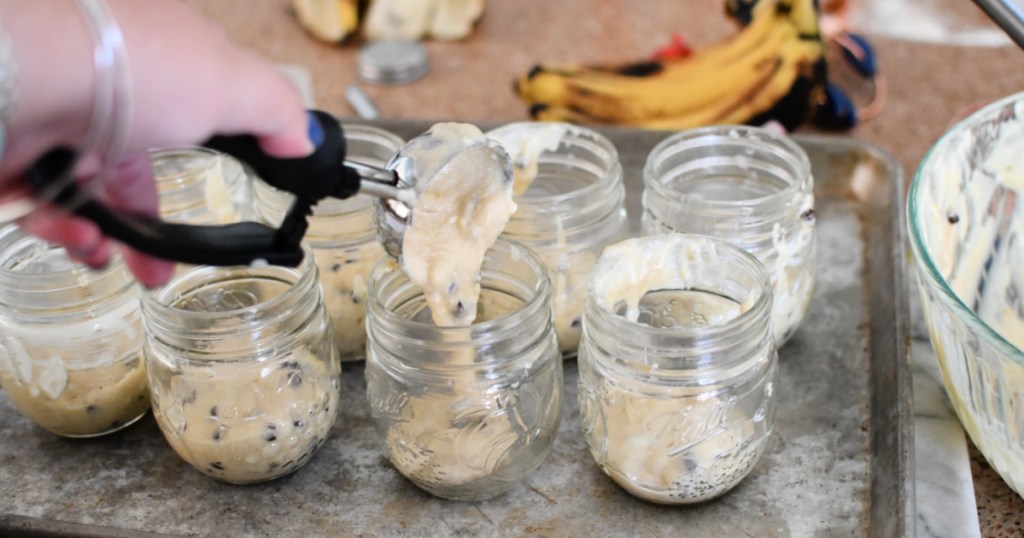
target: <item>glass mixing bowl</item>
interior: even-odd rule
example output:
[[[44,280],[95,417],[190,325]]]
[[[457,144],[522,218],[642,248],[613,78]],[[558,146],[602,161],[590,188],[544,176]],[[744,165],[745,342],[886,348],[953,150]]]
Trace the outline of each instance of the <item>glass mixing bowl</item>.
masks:
[[[1024,297],[1024,135],[1024,92],[991,104],[954,126],[939,140],[923,160],[912,183],[908,201],[908,224],[927,324],[948,394],[966,431],[999,474],[1019,494],[1024,494]]]

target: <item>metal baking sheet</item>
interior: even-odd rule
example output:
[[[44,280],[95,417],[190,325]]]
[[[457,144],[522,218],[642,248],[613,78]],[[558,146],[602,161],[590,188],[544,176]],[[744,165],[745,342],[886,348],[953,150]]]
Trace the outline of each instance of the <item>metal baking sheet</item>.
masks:
[[[0,533],[45,536],[127,536],[137,531],[176,535],[330,536],[672,536],[913,536],[913,482],[910,379],[907,361],[906,319],[902,270],[901,178],[900,168],[888,154],[861,142],[843,138],[798,137],[810,154],[815,174],[819,241],[817,284],[809,315],[794,338],[782,349],[776,428],[764,457],[745,481],[727,495],[705,504],[683,507],[653,505],[633,498],[608,479],[593,462],[580,431],[576,394],[577,368],[574,361],[565,362],[566,397],[561,429],[549,457],[525,482],[504,496],[484,502],[450,502],[423,493],[393,470],[381,454],[367,410],[362,365],[345,366],[342,411],[327,443],[303,469],[288,477],[261,485],[240,487],[220,484],[194,471],[168,448],[150,415],[123,432],[95,440],[65,440],[47,433],[20,416],[5,397],[0,395]],[[666,133],[611,129],[604,131],[621,153],[634,234],[639,230],[641,171],[646,154]],[[381,124],[406,138],[422,132],[429,123],[394,122]]]

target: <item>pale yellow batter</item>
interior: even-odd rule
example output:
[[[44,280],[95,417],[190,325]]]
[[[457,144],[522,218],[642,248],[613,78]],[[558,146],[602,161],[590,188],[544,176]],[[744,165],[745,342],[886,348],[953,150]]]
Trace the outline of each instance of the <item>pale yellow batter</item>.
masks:
[[[344,249],[314,249],[313,252],[318,264],[320,282],[323,288],[325,308],[332,321],[339,352],[343,359],[364,356],[366,340],[365,319],[365,308],[368,278],[377,262],[387,256],[379,242],[373,241],[358,246]]]
[[[67,362],[68,351],[45,346],[33,346],[9,337],[5,341],[6,355],[0,359],[0,381],[11,400],[23,414],[37,424],[56,434],[69,437],[87,437],[105,434],[131,424],[144,415],[149,407],[149,397],[144,369],[138,352],[133,352],[116,360],[101,359],[92,365],[74,365],[74,361]],[[28,360],[16,366],[12,363]]]
[[[471,324],[476,314],[476,304],[480,294],[479,273],[486,251],[495,242],[516,207],[512,199],[512,183],[505,179],[511,175],[495,149],[486,146],[486,138],[476,127],[466,124],[443,123],[435,125],[428,133],[438,145],[422,145],[416,150],[403,150],[407,156],[424,162],[433,160],[441,165],[422,165],[421,170],[436,170],[423,192],[419,194],[403,237],[401,266],[412,282],[422,290],[430,307],[433,320],[439,326],[462,326]]]
[[[182,365],[179,374],[160,356],[151,357],[150,382],[155,417],[169,444],[187,462],[203,473],[227,482],[242,484],[268,480],[292,472],[306,463],[327,438],[337,413],[340,387],[340,364],[334,356],[316,357],[308,348],[301,348],[291,353],[265,361],[217,362],[194,362]]]

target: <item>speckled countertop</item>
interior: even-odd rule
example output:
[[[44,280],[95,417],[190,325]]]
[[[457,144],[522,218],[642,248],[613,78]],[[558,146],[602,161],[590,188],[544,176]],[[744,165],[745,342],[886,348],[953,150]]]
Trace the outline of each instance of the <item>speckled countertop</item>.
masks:
[[[669,35],[679,33],[696,46],[725,35],[732,29],[715,4],[706,0],[491,0],[477,33],[462,43],[428,43],[433,63],[432,73],[419,83],[398,87],[364,87],[385,117],[507,121],[527,119],[526,108],[510,90],[513,78],[539,61],[615,62],[641,58],[667,42]],[[854,20],[875,46],[889,86],[888,105],[880,116],[845,134],[877,144],[896,155],[909,175],[955,113],[971,105],[1024,90],[1024,53],[1011,46],[988,46],[1001,38],[973,4],[960,0],[854,0]],[[298,27],[289,11],[289,0],[187,0],[224,27],[231,38],[262,53],[279,63],[301,65],[311,73],[318,107],[345,116],[353,114],[343,99],[344,88],[355,81],[354,67],[357,44],[334,46],[314,42]],[[974,448],[970,446],[971,464],[982,536],[1019,536],[1024,534],[1024,501],[1004,484]]]

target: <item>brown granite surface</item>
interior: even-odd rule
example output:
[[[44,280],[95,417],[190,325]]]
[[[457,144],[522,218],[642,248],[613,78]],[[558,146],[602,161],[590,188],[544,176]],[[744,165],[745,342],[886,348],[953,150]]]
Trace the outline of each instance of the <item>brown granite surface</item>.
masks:
[[[720,3],[704,0],[491,0],[476,33],[463,43],[427,43],[433,64],[432,74],[417,83],[397,87],[363,86],[386,117],[506,121],[527,119],[526,108],[514,95],[510,86],[514,77],[539,61],[615,62],[642,58],[666,42],[671,34],[680,33],[696,46],[726,35],[732,29],[721,14]],[[1013,47],[983,48],[927,44],[876,36],[870,27],[860,29],[870,36],[889,84],[889,104],[880,116],[845,134],[876,143],[896,155],[910,174],[923,155],[957,112],[973,104],[1024,90],[1024,53]],[[275,62],[305,66],[312,74],[318,107],[343,116],[352,115],[342,96],[346,86],[355,82],[354,64],[358,43],[335,47],[313,41],[299,28],[290,12],[288,0],[187,0],[211,18],[222,24],[231,38],[268,56]],[[973,450],[972,463],[982,536],[1022,536],[1024,500],[1012,492]],[[971,3],[961,0],[931,0],[950,17],[975,25],[985,19]]]

